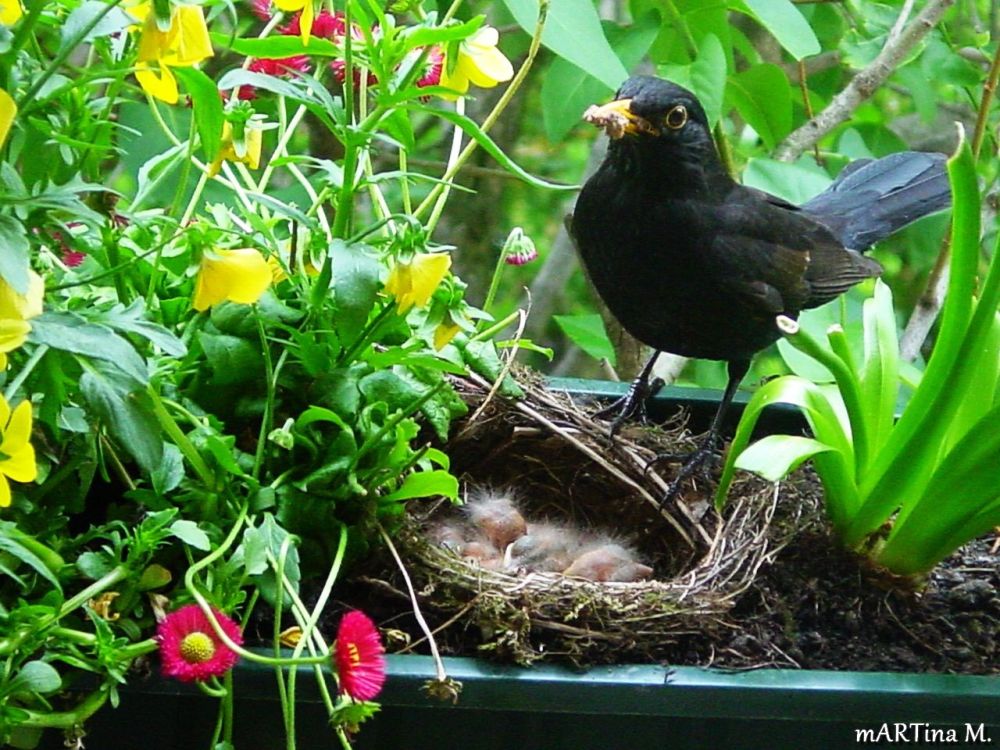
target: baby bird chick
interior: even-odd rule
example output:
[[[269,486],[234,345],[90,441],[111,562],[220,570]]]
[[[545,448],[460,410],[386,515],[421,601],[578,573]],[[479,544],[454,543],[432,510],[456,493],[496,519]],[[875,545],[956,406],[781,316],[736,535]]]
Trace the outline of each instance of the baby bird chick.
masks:
[[[526,534],[527,526],[524,518],[509,495],[487,490],[479,490],[467,502],[464,509],[469,520],[497,550],[504,551],[512,542]]]
[[[563,571],[564,575],[580,577],[600,582],[633,582],[650,578],[653,572],[652,568],[637,561],[635,552],[616,542],[604,541],[586,549]]]
[[[530,523],[527,528],[527,533],[515,541],[510,548],[510,568],[521,568],[534,572],[560,572],[570,565],[582,548],[583,542],[581,535],[576,529],[563,525],[551,523]]]

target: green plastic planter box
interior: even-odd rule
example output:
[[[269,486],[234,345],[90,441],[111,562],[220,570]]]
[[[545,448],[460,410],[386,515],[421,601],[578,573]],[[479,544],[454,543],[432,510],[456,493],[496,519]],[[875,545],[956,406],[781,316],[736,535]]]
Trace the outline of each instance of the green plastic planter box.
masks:
[[[361,750],[466,750],[608,750],[721,749],[802,750],[872,746],[954,747],[1000,747],[1000,677],[781,670],[727,672],[690,667],[670,668],[658,665],[602,667],[581,671],[546,665],[529,668],[503,667],[468,658],[446,658],[448,675],[464,684],[456,705],[427,698],[421,687],[436,674],[430,656],[398,655],[388,657],[389,678],[381,698],[382,710],[358,735],[355,746]],[[123,688],[120,708],[101,710],[88,725],[87,748],[206,748],[217,716],[217,703],[191,687],[154,676]],[[279,749],[286,743],[273,670],[244,662],[235,669],[236,749]],[[329,727],[310,670],[303,669],[298,680],[297,738],[300,749],[339,747]],[[661,418],[684,404],[696,429],[709,422],[718,402],[719,392],[667,387],[655,400],[650,415]],[[559,379],[551,387],[595,399],[624,394],[625,384]],[[766,430],[799,431],[804,425],[796,410],[777,406],[765,412]],[[51,732],[43,747],[61,748],[61,736]],[[731,420],[735,421],[747,399],[738,397]]]
[[[529,668],[501,667],[466,658],[446,659],[449,676],[464,683],[463,693],[455,706],[427,698],[420,687],[436,673],[430,656],[389,656],[389,679],[382,695],[382,712],[364,727],[355,744],[360,749],[449,750],[453,748],[553,750],[638,750],[670,748],[757,748],[764,749],[858,748],[858,731],[892,731],[895,737],[954,731],[965,748],[967,738],[991,740],[994,747],[1000,745],[1000,681],[997,677],[771,670],[728,673],[691,667],[627,666],[596,668],[581,672],[546,665]],[[189,686],[154,678],[125,689],[119,710],[104,709],[93,718],[86,743],[89,748],[207,748],[216,714],[216,703]],[[272,669],[243,663],[236,668],[236,748],[284,748],[284,734]],[[298,683],[298,739],[300,748],[337,747],[316,692],[311,672],[303,668]],[[901,743],[922,747],[944,747],[947,743]],[[58,747],[58,735],[51,735],[48,747]]]

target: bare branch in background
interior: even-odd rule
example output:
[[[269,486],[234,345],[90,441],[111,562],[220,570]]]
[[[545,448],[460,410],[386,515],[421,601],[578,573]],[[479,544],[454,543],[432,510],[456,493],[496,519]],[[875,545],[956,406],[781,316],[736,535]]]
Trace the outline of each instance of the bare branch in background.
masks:
[[[907,57],[912,50],[938,22],[955,0],[930,0],[923,10],[895,37],[890,36],[882,50],[872,63],[859,72],[822,112],[792,133],[777,148],[775,158],[781,161],[794,161],[805,151],[813,147],[821,138],[850,117],[860,104],[872,95]]]

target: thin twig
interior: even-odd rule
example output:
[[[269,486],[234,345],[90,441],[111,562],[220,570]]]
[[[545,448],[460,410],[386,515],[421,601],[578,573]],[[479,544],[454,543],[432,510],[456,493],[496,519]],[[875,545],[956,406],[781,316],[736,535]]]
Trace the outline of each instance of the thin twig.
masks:
[[[777,148],[775,158],[781,161],[794,161],[805,151],[813,147],[820,139],[849,118],[859,105],[873,94],[900,64],[904,62],[913,48],[925,37],[955,0],[930,0],[924,8],[911,23],[894,38],[889,39],[875,60],[857,74],[823,111],[788,136]]]

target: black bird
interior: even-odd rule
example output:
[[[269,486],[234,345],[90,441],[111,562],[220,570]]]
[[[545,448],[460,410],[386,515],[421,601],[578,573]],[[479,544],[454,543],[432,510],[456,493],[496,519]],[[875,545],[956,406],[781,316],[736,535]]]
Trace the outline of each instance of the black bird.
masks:
[[[688,457],[666,495],[671,498],[714,451],[723,418],[754,354],[779,338],[776,316],[797,317],[800,311],[828,302],[863,280],[881,274],[880,265],[860,252],[914,220],[949,206],[950,198],[944,155],[906,151],[875,160],[858,160],[846,166],[827,190],[800,206],[735,182],[721,165],[703,108],[690,90],[648,75],[628,78],[611,103],[588,110],[584,119],[606,130],[610,140],[605,160],[583,188],[568,224],[588,275],[607,307],[627,331],[656,351],[619,405],[621,410],[611,433],[641,405],[650,392],[649,375],[659,351],[728,362],[729,382],[703,445]]]

